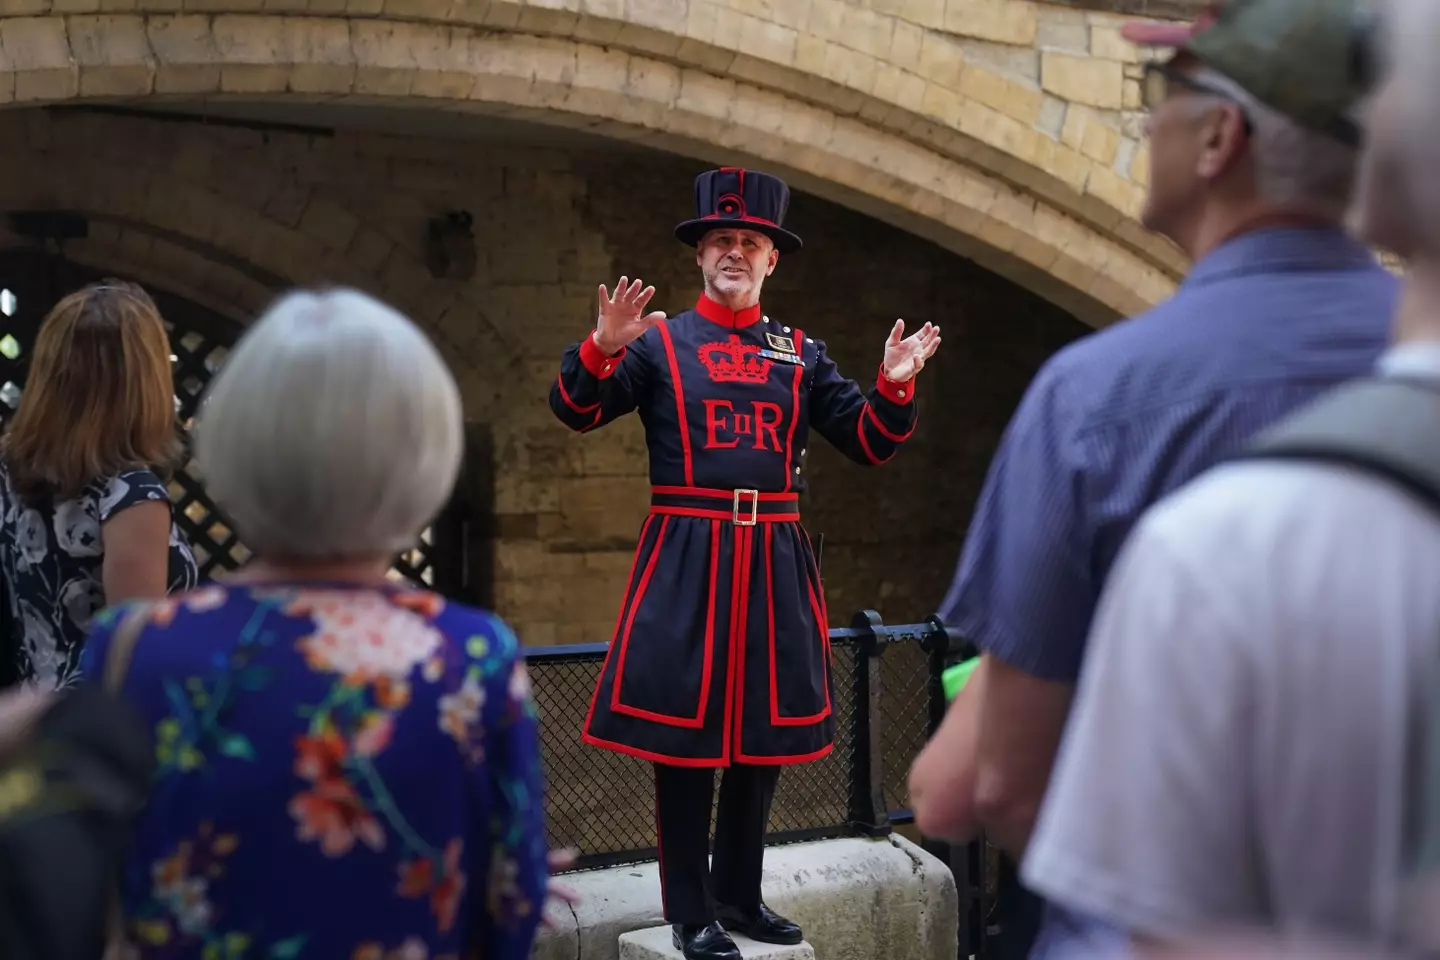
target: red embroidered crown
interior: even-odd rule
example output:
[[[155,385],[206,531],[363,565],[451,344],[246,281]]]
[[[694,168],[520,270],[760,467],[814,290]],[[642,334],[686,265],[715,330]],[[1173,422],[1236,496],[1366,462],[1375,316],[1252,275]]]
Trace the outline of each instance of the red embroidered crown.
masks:
[[[707,369],[712,382],[766,383],[773,361],[757,357],[761,347],[743,343],[738,335],[732,334],[725,343],[716,342],[703,345],[698,352],[700,361]]]

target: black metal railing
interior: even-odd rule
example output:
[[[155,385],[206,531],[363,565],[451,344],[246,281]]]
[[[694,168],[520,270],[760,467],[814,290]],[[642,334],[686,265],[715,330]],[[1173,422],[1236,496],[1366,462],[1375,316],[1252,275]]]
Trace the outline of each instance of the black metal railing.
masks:
[[[884,836],[896,825],[912,823],[906,784],[908,769],[946,712],[941,675],[946,666],[974,653],[973,646],[934,616],[919,624],[888,626],[874,610],[857,613],[850,627],[831,629],[837,727],[834,751],[822,760],[789,768],[779,782],[767,841],[772,844],[845,836]],[[576,870],[644,861],[655,858],[652,766],[646,761],[582,745],[579,737],[608,647],[607,643],[529,649],[526,654],[541,723],[541,748],[548,788],[547,835],[552,848],[574,847],[582,851]],[[994,906],[993,855],[980,842],[957,848],[927,840],[922,845],[952,868],[961,895],[961,957],[986,955],[987,918]]]

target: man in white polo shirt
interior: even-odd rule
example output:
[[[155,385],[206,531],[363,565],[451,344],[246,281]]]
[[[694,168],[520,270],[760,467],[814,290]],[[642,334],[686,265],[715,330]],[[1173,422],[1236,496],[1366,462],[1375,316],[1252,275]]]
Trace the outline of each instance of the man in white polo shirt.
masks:
[[[1140,941],[1180,941],[1227,928],[1265,928],[1287,937],[1316,935],[1384,942],[1394,934],[1421,805],[1415,802],[1440,651],[1440,501],[1417,494],[1418,486],[1351,462],[1263,457],[1307,424],[1335,428],[1337,398],[1360,391],[1411,397],[1378,432],[1410,439],[1393,448],[1409,456],[1440,444],[1440,304],[1440,1],[1394,0],[1384,48],[1393,56],[1383,88],[1370,107],[1358,212],[1365,238],[1404,257],[1408,271],[1392,340],[1374,381],[1343,389],[1280,425],[1257,457],[1219,466],[1149,510],[1126,544],[1102,597],[1070,726],[1022,871],[1029,886],[1061,905],[1112,922]]]

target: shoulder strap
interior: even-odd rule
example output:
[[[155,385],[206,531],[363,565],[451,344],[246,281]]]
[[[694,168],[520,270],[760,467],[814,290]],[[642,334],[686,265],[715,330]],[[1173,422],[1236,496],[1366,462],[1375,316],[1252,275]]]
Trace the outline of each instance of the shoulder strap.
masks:
[[[1400,486],[1440,514],[1440,391],[1428,383],[1391,378],[1363,380],[1345,384],[1261,434],[1238,458],[1243,459],[1282,459],[1329,462],[1360,469]]]
[[[140,602],[127,612],[112,635],[110,647],[104,662],[102,683],[104,691],[118,696],[126,677],[137,641],[151,612],[152,604]]]

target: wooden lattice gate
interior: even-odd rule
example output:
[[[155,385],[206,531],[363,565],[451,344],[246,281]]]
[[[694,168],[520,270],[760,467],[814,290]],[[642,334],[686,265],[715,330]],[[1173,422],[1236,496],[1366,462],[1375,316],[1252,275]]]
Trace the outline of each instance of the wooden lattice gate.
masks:
[[[0,426],[14,413],[23,389],[30,350],[45,314],[61,297],[104,275],[56,256],[31,250],[0,253]],[[161,311],[170,334],[177,414],[188,431],[205,387],[220,368],[241,331],[236,323],[188,300],[147,286]],[[204,578],[239,567],[251,556],[220,509],[209,496],[189,456],[171,478],[171,493],[180,526],[189,538]],[[429,586],[453,596],[463,584],[462,537],[448,528],[459,523],[455,509],[448,509],[411,549],[395,559],[391,578]]]

